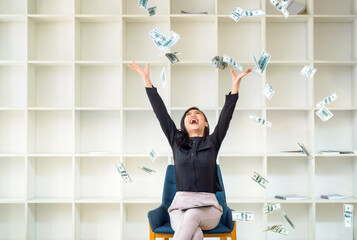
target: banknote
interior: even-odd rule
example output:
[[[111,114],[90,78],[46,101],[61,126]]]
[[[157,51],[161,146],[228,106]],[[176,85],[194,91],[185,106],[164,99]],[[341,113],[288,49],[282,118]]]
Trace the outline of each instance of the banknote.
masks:
[[[265,86],[263,90],[263,94],[270,100],[274,94],[275,92],[275,91],[272,87],[268,82],[265,82]]]
[[[149,16],[152,16],[156,14],[156,8],[158,7],[155,6],[153,7],[151,7],[147,9],[149,13]]]
[[[149,35],[159,49],[163,51],[167,51],[170,48],[180,40],[180,35],[172,31],[170,31],[170,33],[169,37],[167,37],[160,33],[160,31],[156,28],[153,29],[153,30],[149,32]]]
[[[251,115],[249,115],[249,118],[263,125],[271,128],[272,127],[272,123],[264,119]]]
[[[322,100],[323,101],[318,102],[315,106],[318,108],[323,107],[321,106],[325,106],[329,104],[337,99],[337,94],[335,93],[330,94],[328,97],[327,97]]]
[[[257,61],[253,53],[251,53],[252,58],[255,63],[255,66],[254,71],[262,75],[268,64],[270,60],[271,55],[268,53],[264,51],[263,51],[260,57],[259,61]]]
[[[237,5],[231,12],[229,15],[229,17],[230,17],[237,22],[238,22],[242,15],[244,11],[244,10],[240,8]]]
[[[171,64],[175,64],[179,62],[179,60],[175,53],[166,53],[165,55],[169,60]]]
[[[119,163],[121,164],[115,164],[118,171],[122,177],[125,182],[127,183],[132,182],[132,181],[129,175],[126,171],[125,167],[124,167],[123,163]]]
[[[352,228],[353,222],[353,205],[349,204],[344,204],[344,217],[345,227]]]
[[[213,66],[219,69],[225,69],[228,65],[227,63],[223,61],[223,57],[217,56],[215,56],[211,61],[211,66]]]
[[[149,0],[139,0],[138,5],[138,6],[143,8],[146,9],[147,9],[148,1]]]
[[[235,221],[254,221],[254,213],[252,212],[244,212],[232,211],[232,220]]]
[[[306,147],[303,143],[299,143],[298,141],[298,144],[303,151],[306,155],[308,158],[308,159],[312,160],[313,158],[313,157],[309,152]]]
[[[156,157],[156,153],[153,148],[149,154],[150,159],[153,161],[154,161]]]
[[[274,203],[272,204],[268,204],[268,205],[264,207],[264,213],[267,214],[277,211],[281,209],[280,203]]]
[[[307,65],[305,65],[301,71],[301,75],[302,75],[308,78],[312,78],[317,70],[317,69],[311,67]]]
[[[295,225],[284,211],[283,210],[283,215],[286,220],[293,229],[295,229],[296,226]]]
[[[154,170],[153,170],[144,166],[140,167],[137,167],[144,171],[150,174],[156,171]]]
[[[261,186],[264,188],[266,188],[269,183],[269,181],[268,181],[256,172],[254,171],[252,179],[256,182]]]
[[[323,106],[316,112],[317,116],[319,116],[321,120],[325,122],[326,121],[328,121],[333,115],[329,110],[329,109],[324,106]]]
[[[163,89],[164,88],[165,88],[167,81],[166,79],[165,68],[163,68],[160,74],[162,82]]]
[[[289,231],[283,228],[282,225],[272,225],[274,226],[269,226],[263,231],[270,231],[278,233],[285,235],[288,235]]]
[[[265,16],[265,12],[263,10],[259,9],[254,9],[250,10],[244,10],[241,16],[242,17],[252,17],[261,16]]]
[[[233,65],[231,66],[235,69],[237,69],[241,72],[243,71],[243,67],[237,63],[234,59],[229,56],[225,54],[223,56],[223,62],[225,62],[231,65]]]
[[[284,5],[277,0],[270,0],[270,3],[279,11],[283,14],[285,18],[288,18],[289,17],[289,13],[287,9],[282,6]]]

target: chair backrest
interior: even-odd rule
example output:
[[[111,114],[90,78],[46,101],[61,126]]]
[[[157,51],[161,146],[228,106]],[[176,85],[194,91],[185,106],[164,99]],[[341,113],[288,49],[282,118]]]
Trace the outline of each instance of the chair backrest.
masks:
[[[167,166],[166,174],[165,179],[163,193],[162,198],[162,202],[165,206],[169,207],[171,204],[175,195],[177,190],[176,186],[175,171],[175,166],[171,164]],[[217,163],[217,171],[220,184],[223,190],[223,191],[216,192],[216,197],[220,205],[222,205],[226,204],[226,198],[225,193],[224,186],[219,165]]]

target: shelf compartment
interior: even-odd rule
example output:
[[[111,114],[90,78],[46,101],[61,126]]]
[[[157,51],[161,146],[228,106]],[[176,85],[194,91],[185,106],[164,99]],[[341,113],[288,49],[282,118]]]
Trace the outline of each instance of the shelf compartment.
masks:
[[[170,32],[168,19],[166,20],[163,19],[157,22],[149,22],[144,19],[134,19],[126,18],[123,23],[123,59],[131,62],[132,60],[150,62],[154,61],[169,62],[165,55],[164,57],[165,52],[160,50],[155,44],[151,38],[150,38],[149,34],[154,28],[158,28],[159,32],[167,37],[168,37]],[[177,56],[181,61],[181,54]],[[181,39],[180,38],[179,42],[183,40]],[[180,34],[179,32],[176,33]],[[181,38],[183,37],[180,35]]]
[[[171,14],[181,14],[181,10],[183,10],[189,12],[202,12],[204,11],[209,13],[207,14],[215,14],[215,1],[213,0],[206,1],[204,0],[195,1],[185,0],[179,0],[181,1],[175,0],[171,0]]]
[[[74,86],[73,79],[73,66],[46,66],[33,64],[29,64],[28,69],[28,107],[62,107],[64,108],[73,106],[73,90]]]
[[[112,240],[121,238],[121,215],[120,204],[114,203],[75,203],[75,240],[88,240],[92,239],[105,240],[109,239]]]
[[[330,104],[329,103],[329,108],[357,108],[357,99],[354,93],[357,91],[357,65],[345,66],[330,66],[318,65],[314,67],[318,69],[318,70],[314,79],[314,93],[315,103],[316,103],[322,100],[326,97],[335,92],[337,93],[338,99]]]
[[[124,131],[124,137],[125,141],[123,144],[124,152],[127,153],[137,154],[142,153],[149,155],[149,154],[153,148],[156,153],[168,153],[169,148],[170,149],[168,141],[161,128],[158,120],[152,110],[148,111],[125,111],[123,116],[124,122],[123,127]]]
[[[28,157],[28,167],[27,172],[28,177],[27,182],[28,196],[29,200],[34,199],[58,199],[71,198],[73,197],[72,170],[72,157]]]
[[[85,153],[87,154],[92,151],[107,152],[113,154],[120,153],[121,137],[121,129],[120,124],[121,120],[120,115],[120,111],[76,111],[75,121],[76,127],[75,126],[76,132],[75,134],[76,138],[76,153]]]
[[[28,204],[27,219],[27,239],[31,240],[40,239],[56,240],[59,239],[68,240],[73,238],[73,234],[72,205],[71,203],[32,203]]]
[[[310,141],[309,135],[311,132],[311,127],[314,115],[313,114],[315,113],[311,112],[302,110],[268,110],[266,120],[272,122],[272,127],[267,129],[267,153],[279,153],[280,151],[293,150],[299,150],[298,142],[304,143],[307,148],[311,150],[312,143],[308,141]]]
[[[257,74],[252,73],[243,78],[239,91],[239,98],[236,106],[239,108],[262,108],[263,106],[264,96],[262,92],[263,88],[261,77]],[[232,75],[230,71],[231,65],[228,69],[224,70],[219,70],[218,93],[218,97],[219,107],[223,107],[225,102],[225,97],[232,89]],[[245,64],[241,64],[243,68],[243,71],[252,66]],[[237,74],[241,73],[237,70],[234,72]]]
[[[263,199],[265,195],[264,189],[251,179],[254,171],[262,174],[263,168],[263,157],[219,157],[219,164],[221,168],[222,175],[227,199],[229,201],[236,199]]]
[[[29,110],[28,113],[28,141],[27,141],[29,153],[56,153],[69,154],[73,152],[73,142],[72,111],[39,111]]]
[[[287,22],[280,22],[272,19],[266,23],[266,32],[270,34],[266,34],[266,50],[271,56],[271,61],[307,61],[311,59],[310,53],[311,45],[309,42],[309,30],[311,25],[309,21],[305,19],[300,19],[303,21]]]
[[[164,181],[166,172],[167,164],[167,157],[156,157],[154,163],[148,155],[147,157],[126,157],[124,160],[124,165],[126,169],[132,180],[132,183],[125,183],[121,178],[120,181],[123,181],[123,193],[125,199],[161,199],[163,192]],[[143,166],[149,168],[156,172],[149,174],[138,168]],[[143,185],[146,188],[142,188]]]
[[[267,226],[278,225],[282,224],[284,228],[289,231],[288,236],[281,235],[277,233],[271,232],[267,232],[267,239],[271,240],[272,239],[311,239],[309,240],[315,239],[313,235],[313,231],[314,227],[312,223],[313,219],[314,212],[314,208],[312,204],[306,203],[297,203],[290,204],[286,203],[282,203],[281,207],[291,220],[296,226],[295,230],[290,226],[283,216],[282,211],[276,212],[277,213],[272,213],[267,216],[268,220]]]
[[[0,222],[2,223],[0,227],[0,239],[25,239],[25,230],[26,226],[25,219],[25,205],[23,204],[10,203],[8,204],[0,204]]]
[[[125,224],[124,225],[123,234],[126,240],[135,240],[146,239],[149,234],[148,220],[147,213],[152,210],[158,207],[161,204],[151,204],[131,203],[125,203],[124,206],[124,220]],[[142,231],[138,231],[139,228]]]
[[[241,222],[237,221],[236,226],[239,231],[237,229],[237,239],[264,239],[265,233],[263,232],[264,228],[265,228],[263,211],[262,210],[264,206],[262,203],[228,203],[228,207],[232,209],[235,211],[242,212],[240,211],[249,212],[253,212],[254,214],[254,221],[252,222]]]
[[[312,100],[311,97],[312,90],[311,87],[310,80],[300,74],[301,70],[304,66],[304,65],[293,66],[273,65],[267,68],[267,82],[272,86],[275,91],[275,93],[271,99],[266,99],[267,103],[267,107],[286,107],[303,108],[307,108],[311,107]],[[264,99],[266,97],[263,95]]]
[[[318,152],[322,150],[336,150],[353,150],[357,149],[357,145],[356,136],[353,135],[357,130],[357,110],[332,110],[331,112],[335,115],[325,123],[315,114],[315,151]]]
[[[26,0],[13,0],[11,1],[3,0],[1,1],[0,2],[0,14],[26,14]]]
[[[109,15],[117,15],[121,13],[121,1],[111,0],[89,0],[91,1],[85,0],[74,0],[75,2],[75,10],[76,14],[88,14]]]
[[[245,10],[256,9],[262,9],[261,3],[263,3],[259,0],[242,0],[238,2],[240,3],[228,0],[221,0],[216,2],[218,2],[218,14],[222,14],[229,15],[236,6],[237,6]]]
[[[357,1],[355,0],[347,0],[339,2],[338,2],[331,0],[314,0],[314,14],[329,15],[353,15],[357,14]]]
[[[263,152],[263,140],[264,142],[263,133],[263,126],[254,121],[249,118],[249,114],[260,117],[261,115],[261,111],[255,110],[235,110],[228,130],[223,142],[221,146],[220,153],[225,154],[231,153],[234,154],[241,153],[248,154],[259,154]],[[214,128],[213,126],[212,131],[213,133]]]
[[[150,102],[147,95],[145,87],[141,78],[138,73],[129,68],[125,63],[123,69],[124,76],[123,77],[123,106],[136,108],[138,107],[143,108],[147,108],[152,109]],[[168,108],[170,74],[168,64],[160,64],[162,63],[156,65],[151,63],[149,69],[150,67],[150,75],[151,81],[154,87],[156,87],[159,94]],[[166,85],[164,89],[164,87],[161,78],[161,71],[165,68]],[[136,63],[143,68],[145,67],[145,64]],[[132,65],[131,61],[129,64]]]
[[[216,107],[217,105],[216,98],[217,100],[217,90],[216,86],[217,82],[216,78],[216,68],[209,66],[176,66],[171,69],[171,107],[186,107],[195,106]],[[203,94],[199,94],[198,90],[202,88],[204,85],[206,89]]]
[[[0,85],[2,86],[0,89],[0,107],[8,107],[12,108],[21,107],[26,107],[26,98],[25,100],[26,92],[26,66],[0,66]]]
[[[204,21],[200,22],[196,21],[185,22],[174,20],[171,23],[172,30],[180,35],[180,40],[176,44],[172,46],[171,51],[176,51],[181,53],[178,58],[183,61],[203,61],[210,62],[212,58],[216,57],[217,50],[217,46],[216,27],[214,21],[210,22]],[[192,36],[202,36],[197,38]],[[202,44],[203,41],[206,44]]]
[[[220,57],[226,54],[235,59],[238,63],[241,61],[252,61],[250,53],[251,51],[257,57],[261,56],[262,38],[261,22],[243,22],[237,23],[231,19],[221,18],[220,17],[218,25],[218,52]],[[234,33],[245,33],[243,34],[232,34]],[[228,67],[231,68],[231,66]]]
[[[2,36],[0,39],[0,61],[20,61],[26,60],[26,53],[27,49],[26,42],[27,37],[26,34],[27,30],[26,29],[26,22],[6,22],[0,21],[0,35]]]
[[[268,197],[274,199],[275,195],[298,194],[296,195],[306,196],[307,200],[311,198],[312,189],[309,188],[310,184],[312,181],[313,172],[312,171],[313,167],[313,163],[303,156],[301,157],[268,157],[267,179],[270,183],[267,192]],[[275,199],[277,201],[281,201],[283,200]]]
[[[0,143],[1,141],[0,149],[0,153],[24,153],[26,148],[26,130],[25,111],[0,111]]]
[[[109,18],[107,23],[107,21],[102,21],[90,19],[80,18],[76,18],[75,23],[75,41],[76,49],[75,56],[76,60],[93,61],[121,61],[121,23],[117,20],[111,22]]]
[[[121,195],[120,181],[122,181],[120,174],[119,174],[115,165],[120,163],[120,157],[109,157],[95,156],[93,157],[77,157],[76,160],[75,170],[76,186],[76,199],[98,199],[99,201],[102,199],[119,199]]]
[[[149,14],[147,10],[140,7],[138,7],[138,2],[136,1],[128,0],[124,0],[122,1],[123,7],[123,14],[139,15],[143,15],[148,16]],[[156,15],[168,15],[169,13],[169,1],[163,0],[152,0],[148,2],[148,8],[152,7],[157,6],[156,11]]]
[[[31,14],[74,14],[74,5],[72,0],[28,0],[28,13]]]
[[[357,182],[357,157],[351,157],[339,156],[337,157],[317,157],[316,160],[315,175],[315,179],[316,199],[321,199],[321,194],[338,194],[345,195],[348,197],[357,197],[357,190],[353,183]],[[325,201],[331,201],[330,199]]]
[[[326,19],[323,18],[319,19],[315,19],[314,30],[314,50],[315,48],[314,58],[315,60],[334,61],[350,61],[357,60],[357,20],[353,20],[351,21],[348,19],[344,21],[337,21],[333,19]]]
[[[58,20],[52,19],[48,19],[28,18],[28,56],[29,60],[57,61],[69,61],[73,60],[73,54],[74,50],[73,37],[73,31],[74,33],[72,20],[64,19],[57,19],[61,22],[55,22]]]
[[[25,176],[25,159],[18,157],[0,157],[0,181],[1,185],[0,190],[0,199],[25,199],[25,181],[26,183]]]
[[[316,206],[316,222],[315,227],[316,235],[315,240],[323,240],[346,239],[352,239],[356,238],[356,233],[353,233],[353,229],[356,229],[356,223],[354,220],[353,223],[354,224],[353,228],[345,228],[344,223],[343,208],[343,204],[339,203],[333,203],[329,204],[321,203],[317,203]],[[353,204],[354,206],[354,215],[355,217],[357,212],[356,210],[357,204]]]
[[[120,64],[118,67],[117,65],[107,66],[80,64],[76,64],[76,107],[100,107],[98,108],[108,107],[119,108],[121,105],[121,101],[120,94],[117,93],[121,91],[120,77],[121,79],[121,71]]]

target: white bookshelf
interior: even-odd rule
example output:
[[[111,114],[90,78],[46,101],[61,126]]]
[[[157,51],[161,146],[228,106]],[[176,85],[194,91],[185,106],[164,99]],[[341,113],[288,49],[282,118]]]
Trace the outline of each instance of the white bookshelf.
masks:
[[[250,52],[259,57],[263,49],[273,56],[262,77],[254,72],[242,80],[239,100],[217,160],[221,167],[228,204],[232,209],[255,212],[255,223],[237,223],[237,235],[238,239],[305,239],[309,240],[344,239],[357,239],[357,220],[352,229],[345,228],[343,222],[343,203],[352,203],[357,216],[357,155],[322,155],[317,152],[326,149],[357,149],[357,18],[357,0],[294,0],[307,5],[307,13],[285,19],[267,0],[213,0],[179,1],[150,0],[148,6],[157,6],[156,16],[149,17],[147,10],[137,7],[137,0],[0,0],[0,240],[68,239],[73,240],[106,239],[138,240],[149,238],[147,212],[160,205],[167,163],[173,164],[172,152],[149,103],[142,81],[138,75],[125,66],[134,59],[142,66],[150,62],[150,75],[178,128],[182,114],[189,106],[198,106],[207,115],[212,133],[221,112],[226,94],[231,90],[231,77],[229,69],[219,70],[210,66],[211,59],[217,55],[228,54],[246,68],[254,66]],[[156,27],[167,36],[171,30],[180,34],[181,40],[169,51],[179,51],[180,64],[172,65],[147,34]],[[262,209],[267,203],[278,202],[274,194],[304,194],[308,199],[301,201],[280,201],[285,211],[297,226],[296,230],[291,229],[280,214],[264,215]],[[328,107],[335,115],[327,122],[322,122],[316,115],[315,103],[335,91],[339,98]],[[263,17],[242,19],[237,23],[227,16],[236,5],[246,9],[262,8],[267,14]],[[298,149],[297,141],[304,143],[315,158],[309,161],[301,154],[284,154],[279,151]],[[261,231],[271,224],[283,224],[291,232],[287,237]],[[253,171],[259,172],[271,182],[266,191],[250,179]],[[114,166],[122,161],[134,182],[125,184]],[[263,117],[272,122],[273,128],[265,128],[248,119],[249,114]],[[310,65],[319,69],[312,80],[299,75],[304,65]],[[348,195],[346,200],[328,201],[320,198],[320,194],[338,193]],[[262,93],[265,80],[277,91],[271,100],[266,99]],[[182,15],[179,11],[207,11],[208,15]],[[167,80],[166,88],[161,85],[160,74],[164,67]],[[147,154],[154,148],[158,157],[153,163]],[[139,169],[141,165],[157,171],[150,175]],[[104,152],[96,156],[89,152]]]

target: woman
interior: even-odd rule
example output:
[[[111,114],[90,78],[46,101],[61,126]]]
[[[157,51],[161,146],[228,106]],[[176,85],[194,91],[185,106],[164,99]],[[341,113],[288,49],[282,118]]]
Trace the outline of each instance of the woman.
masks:
[[[151,83],[149,75],[149,63],[147,63],[145,69],[141,68],[132,60],[133,65],[127,64],[128,67],[138,72],[144,82],[147,94],[155,114],[159,121],[161,127],[168,140],[173,152],[175,167],[175,172],[177,192],[171,205],[168,210],[170,217],[171,226],[175,232],[174,236],[174,240],[200,240],[204,239],[202,230],[209,230],[215,228],[218,224],[223,213],[223,209],[216,199],[215,192],[223,190],[220,185],[217,172],[216,158],[222,142],[228,129],[238,98],[238,93],[241,79],[249,73],[252,69],[248,69],[237,76],[232,69],[232,89],[230,93],[226,95],[226,100],[221,112],[217,125],[211,135],[209,135],[209,126],[205,114],[196,107],[192,107],[186,110],[182,117],[180,126],[181,130],[177,129],[175,124],[169,115],[165,106],[155,87]],[[185,207],[189,209],[183,210],[179,209]],[[192,208],[193,205],[202,206]]]

